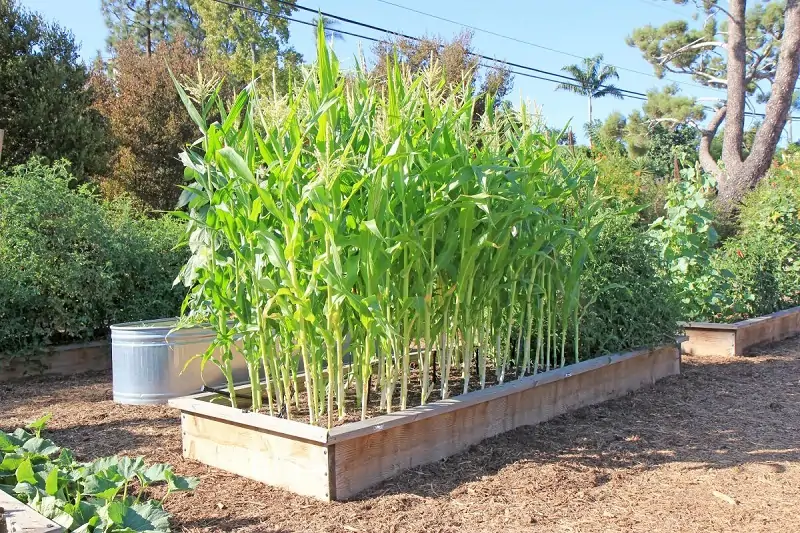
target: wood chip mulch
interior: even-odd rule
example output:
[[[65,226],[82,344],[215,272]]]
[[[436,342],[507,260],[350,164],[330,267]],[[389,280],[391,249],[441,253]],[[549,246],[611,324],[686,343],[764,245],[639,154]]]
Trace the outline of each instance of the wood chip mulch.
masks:
[[[538,426],[523,428],[488,440],[465,452],[441,462],[407,472],[347,503],[325,503],[297,496],[181,458],[181,433],[177,413],[166,407],[138,407],[113,404],[110,373],[65,378],[34,378],[0,385],[0,429],[9,431],[47,412],[53,413],[47,437],[74,450],[82,461],[113,454],[144,455],[150,462],[171,462],[181,474],[201,477],[201,485],[194,493],[172,495],[166,504],[176,531],[309,532],[341,533],[364,532],[633,532],[772,533],[800,531],[800,338],[761,349],[755,356],[743,358],[685,357],[682,375],[664,380],[653,387],[598,406],[585,408]]]

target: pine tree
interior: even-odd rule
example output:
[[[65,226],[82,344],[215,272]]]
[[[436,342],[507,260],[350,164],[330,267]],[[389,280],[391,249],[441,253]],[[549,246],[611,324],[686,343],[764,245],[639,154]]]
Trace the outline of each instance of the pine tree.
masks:
[[[101,7],[106,24],[109,29],[108,45],[110,49],[115,49],[121,42],[131,40],[150,57],[160,42],[173,40],[179,35],[183,35],[193,47],[197,48],[202,40],[202,32],[199,26],[199,19],[189,0],[102,0]]]

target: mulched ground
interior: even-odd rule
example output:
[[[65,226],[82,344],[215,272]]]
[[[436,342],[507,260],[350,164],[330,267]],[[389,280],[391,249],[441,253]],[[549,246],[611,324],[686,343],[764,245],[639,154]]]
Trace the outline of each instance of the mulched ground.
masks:
[[[583,409],[538,426],[521,429],[486,441],[445,461],[407,472],[348,503],[320,503],[181,459],[180,426],[175,412],[167,408],[114,405],[109,374],[64,379],[40,378],[0,386],[0,429],[9,430],[48,411],[54,414],[48,437],[72,449],[84,460],[115,453],[144,455],[151,461],[170,462],[184,475],[200,476],[202,483],[194,494],[178,494],[165,505],[174,515],[175,530],[191,531],[300,532],[651,532],[800,532],[800,338],[766,348],[751,358],[686,358],[683,375],[659,382],[656,386],[598,406]]]

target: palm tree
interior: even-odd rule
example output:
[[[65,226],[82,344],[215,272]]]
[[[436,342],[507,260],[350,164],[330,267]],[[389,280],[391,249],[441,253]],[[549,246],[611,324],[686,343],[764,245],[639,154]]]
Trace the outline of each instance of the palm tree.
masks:
[[[603,54],[584,59],[581,65],[570,65],[563,67],[562,71],[569,73],[576,82],[562,83],[557,86],[557,90],[563,90],[586,96],[588,100],[588,123],[592,125],[592,99],[610,96],[622,99],[623,95],[620,89],[608,82],[619,78],[616,68],[611,65],[603,65]]]
[[[314,26],[314,34],[316,37],[316,26],[321,22],[323,26],[325,35],[329,42],[332,48],[334,41],[344,40],[344,35],[335,29],[339,25],[339,21],[323,15],[319,15],[312,19]]]

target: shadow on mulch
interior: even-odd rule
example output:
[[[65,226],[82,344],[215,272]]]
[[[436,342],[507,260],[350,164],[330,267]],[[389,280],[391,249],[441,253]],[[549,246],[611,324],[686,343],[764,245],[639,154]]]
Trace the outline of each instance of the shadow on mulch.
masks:
[[[627,469],[646,470],[675,461],[696,463],[695,469],[719,469],[751,463],[769,464],[776,473],[786,469],[775,462],[800,462],[800,453],[795,446],[800,425],[800,412],[785,405],[793,400],[771,379],[785,367],[787,380],[798,379],[797,358],[772,355],[767,363],[718,358],[716,363],[683,364],[682,375],[664,379],[654,386],[602,404],[583,408],[538,425],[524,427],[486,440],[459,454],[429,465],[409,470],[356,497],[358,502],[393,494],[413,494],[424,497],[436,497],[455,491],[465,484],[496,474],[512,463],[526,465],[535,476],[535,466],[551,463],[574,469]],[[608,481],[607,474],[597,475],[596,487]],[[777,344],[763,347],[752,358],[775,348]]]
[[[405,531],[528,531],[528,526],[508,527],[508,508],[536,514],[546,531],[555,530],[560,509],[574,504],[584,520],[602,520],[611,503],[628,509],[645,492],[658,493],[663,509],[684,510],[687,502],[675,496],[668,477],[658,467],[679,462],[681,471],[695,469],[722,473],[741,465],[758,464],[792,482],[796,469],[786,470],[785,463],[800,464],[797,436],[800,432],[800,341],[796,340],[762,348],[753,358],[687,358],[681,375],[662,380],[654,386],[599,405],[581,409],[536,426],[522,428],[487,440],[456,456],[405,472],[343,504],[321,502],[291,494],[181,458],[180,426],[177,412],[164,407],[114,405],[109,372],[63,379],[41,378],[0,385],[0,428],[7,430],[48,410],[55,412],[47,437],[74,450],[84,460],[117,453],[144,454],[148,460],[173,462],[181,473],[203,479],[196,493],[176,495],[169,505],[176,530],[271,532],[306,531],[397,531],[401,520]],[[710,505],[692,507],[698,524],[718,524],[721,516],[712,495]],[[591,504],[575,494],[608,484],[615,499]],[[730,492],[753,493],[753,480],[736,481],[726,476]],[[622,520],[607,531],[631,531],[631,524]],[[794,519],[774,509],[771,516],[787,524]],[[670,530],[668,522],[659,522],[653,532]],[[462,514],[472,504],[481,516]],[[779,488],[762,496],[775,499]],[[482,520],[481,524],[461,523],[465,520]],[[618,490],[628,490],[627,501]]]
[[[149,433],[167,430],[171,430],[180,425],[180,418],[176,415],[159,418],[129,418],[104,422],[99,422],[74,425],[64,428],[49,428],[46,433],[48,438],[57,443],[66,445],[80,458],[94,458],[105,455],[116,455],[133,448],[140,448],[152,444],[153,438],[151,434],[144,434],[140,431],[145,428]]]

